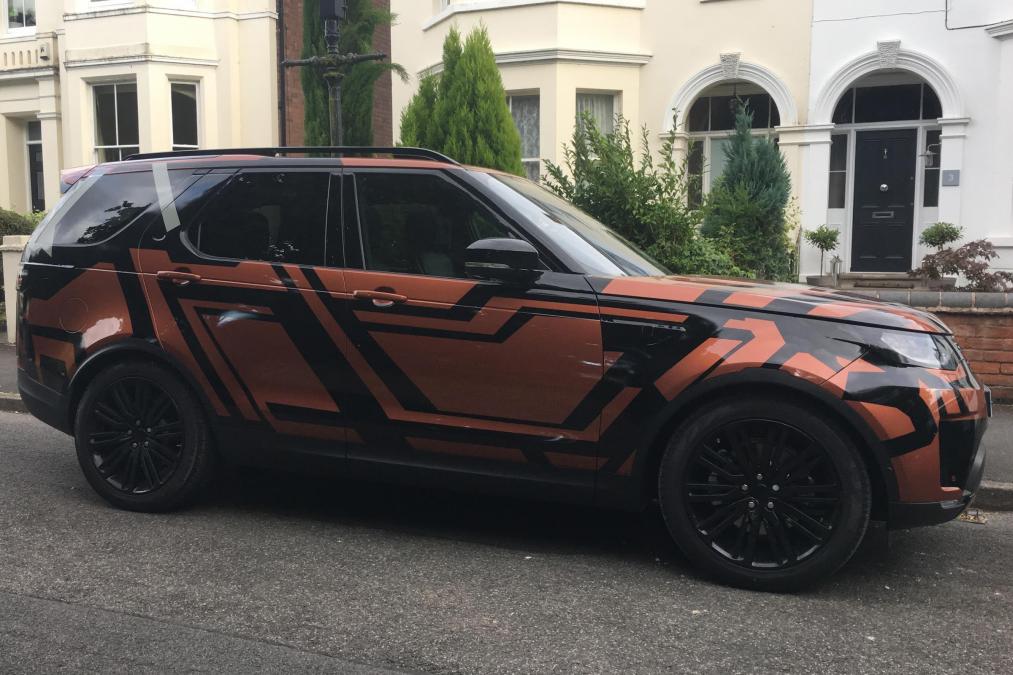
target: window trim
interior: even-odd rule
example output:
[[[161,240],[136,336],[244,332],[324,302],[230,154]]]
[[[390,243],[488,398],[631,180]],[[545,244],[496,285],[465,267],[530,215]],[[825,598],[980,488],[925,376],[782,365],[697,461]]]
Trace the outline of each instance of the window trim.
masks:
[[[38,1],[35,0],[35,24],[28,26],[17,28],[10,28],[8,17],[10,4],[16,0],[0,0],[0,11],[2,11],[2,16],[0,16],[4,29],[2,35],[10,37],[27,36],[31,36],[37,34],[38,30]]]
[[[365,240],[361,216],[359,186],[356,177],[361,174],[379,173],[386,174],[435,175],[469,196],[485,208],[516,237],[531,244],[538,250],[541,262],[551,271],[557,271],[554,256],[548,258],[545,254],[545,248],[539,241],[533,241],[531,236],[483,194],[464,182],[456,180],[451,171],[443,169],[384,167],[345,167],[342,171],[342,176],[352,176],[356,203],[355,208],[358,239],[361,248],[362,268],[344,268],[350,270],[372,273],[457,281],[472,281],[484,284],[497,284],[498,282],[480,280],[467,277],[456,277],[368,269],[365,251]],[[344,226],[344,209],[342,209],[342,225]],[[347,261],[347,256],[343,250],[343,259]]]
[[[118,80],[91,82],[89,86],[91,90],[93,121],[92,127],[94,136],[93,153],[96,163],[102,163],[100,156],[100,150],[120,150],[120,162],[125,159],[121,151],[126,148],[137,148],[139,153],[141,149],[140,136],[140,110],[139,105],[140,99],[136,80],[125,79]],[[120,138],[120,122],[118,105],[119,101],[118,86],[132,85],[136,88],[134,93],[138,106],[138,143],[123,145],[119,144]],[[96,87],[113,86],[113,92],[115,132],[117,144],[111,145],[98,145],[98,128],[99,120],[95,93]]]
[[[172,151],[183,150],[197,150],[201,148],[203,144],[203,128],[201,110],[202,112],[202,94],[199,80],[190,80],[182,78],[170,78],[169,83],[170,105],[170,147]],[[183,144],[177,144],[175,139],[174,120],[172,105],[172,89],[174,85],[192,86],[194,90],[195,118],[197,137],[197,145]]]
[[[333,186],[340,170],[335,167],[276,167],[243,167],[236,171],[225,181],[215,189],[215,194],[194,213],[193,217],[180,228],[179,238],[186,250],[199,259],[217,262],[252,263],[270,265],[295,265],[301,268],[310,267],[327,267],[327,231],[330,224]],[[323,235],[324,246],[321,252],[321,263],[311,264],[213,256],[200,250],[190,237],[190,232],[201,217],[221,196],[224,191],[241,176],[249,173],[315,173],[328,175],[328,189],[325,198],[324,230]],[[195,183],[193,183],[186,188],[190,189]]]

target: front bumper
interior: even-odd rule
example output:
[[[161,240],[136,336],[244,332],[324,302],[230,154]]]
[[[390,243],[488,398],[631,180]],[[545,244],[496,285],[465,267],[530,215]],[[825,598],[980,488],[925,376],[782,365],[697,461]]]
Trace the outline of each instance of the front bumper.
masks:
[[[975,435],[975,446],[972,459],[963,488],[961,498],[952,500],[936,502],[891,502],[889,506],[888,521],[888,529],[901,529],[945,523],[958,517],[972,501],[982,481],[985,467],[986,447],[982,439],[988,423],[988,417],[979,421]],[[989,398],[989,415],[991,414],[990,395]]]

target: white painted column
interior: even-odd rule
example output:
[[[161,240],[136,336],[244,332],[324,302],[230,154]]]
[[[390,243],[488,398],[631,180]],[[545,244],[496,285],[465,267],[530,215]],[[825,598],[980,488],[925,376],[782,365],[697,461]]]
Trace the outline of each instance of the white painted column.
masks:
[[[829,194],[829,179],[831,136],[834,124],[791,127],[778,127],[779,143],[792,175],[793,185],[793,194],[797,196],[801,217],[801,227],[805,230],[812,230],[826,223]],[[818,273],[819,253],[802,243],[800,277]],[[843,233],[837,254],[846,259],[844,247],[845,234]]]
[[[962,213],[962,186],[968,178],[964,172],[964,151],[967,129],[970,119],[966,117],[959,118],[942,118],[938,121],[942,127],[941,134],[941,172],[944,177],[947,171],[960,171],[960,186],[945,186],[945,180],[941,180],[941,185],[939,195],[938,217],[940,221],[961,225]]]
[[[4,237],[0,249],[0,255],[2,255],[2,267],[4,286],[4,295],[7,326],[7,341],[12,344],[16,342],[17,310],[17,293],[16,284],[17,276],[20,270],[20,262],[23,251],[30,237],[21,235],[9,235]]]
[[[45,203],[47,211],[52,209],[60,197],[60,172],[63,167],[62,136],[62,124],[60,110],[60,83],[56,77],[39,78],[39,112],[37,116],[41,124]]]
[[[11,188],[10,181],[11,171],[9,165],[8,143],[6,117],[0,114],[0,208],[10,209],[11,203]]]

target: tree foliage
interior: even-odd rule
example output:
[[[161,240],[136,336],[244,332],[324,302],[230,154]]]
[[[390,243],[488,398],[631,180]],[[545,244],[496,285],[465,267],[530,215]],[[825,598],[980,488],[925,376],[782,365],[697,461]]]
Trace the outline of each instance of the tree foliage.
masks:
[[[925,228],[921,234],[919,240],[922,245],[929,246],[941,251],[944,247],[957,241],[963,236],[963,229],[951,223],[943,222],[938,222]]]
[[[726,162],[724,172],[711,190],[704,207],[703,234],[728,253],[736,265],[752,272],[760,279],[792,280],[793,253],[787,230],[786,209],[790,194],[790,177],[784,160],[776,144],[769,138],[755,138],[752,134],[752,115],[744,105],[740,105],[736,117],[736,130],[725,148]]]
[[[670,270],[677,273],[741,276],[743,271],[734,266],[729,258],[712,244],[698,235],[695,225],[697,214],[686,205],[686,169],[675,164],[672,138],[663,144],[656,164],[649,147],[649,131],[644,127],[639,140],[639,159],[635,153],[630,123],[618,115],[612,133],[602,134],[589,116],[576,123],[570,144],[564,146],[564,166],[547,162],[546,187],[582,209],[640,247]]]
[[[421,78],[419,90],[401,115],[401,144],[426,147],[443,153],[463,163],[498,169],[523,176],[520,137],[506,102],[506,95],[487,32],[484,27],[471,32],[463,43],[456,28],[451,29],[444,43],[442,73]]]
[[[824,224],[814,230],[804,232],[804,237],[806,241],[820,251],[820,274],[823,274],[824,266],[824,257],[826,253],[835,250],[838,245],[840,232],[836,229],[828,226]]]
[[[385,73],[393,70],[405,80],[407,74],[402,66],[385,61],[360,63],[347,66],[342,79],[342,111],[344,127],[344,143],[348,145],[370,145],[374,144],[372,123],[375,81]],[[378,27],[391,24],[395,17],[389,12],[378,8],[369,0],[348,0],[348,13],[340,25],[339,50],[343,53],[368,53],[372,51],[373,35]],[[305,141],[307,145],[330,145],[328,98],[327,86],[321,73],[314,68],[304,67],[301,71],[301,80],[305,103],[304,120]],[[303,0],[303,58],[326,54],[323,23],[319,14],[319,0]]]

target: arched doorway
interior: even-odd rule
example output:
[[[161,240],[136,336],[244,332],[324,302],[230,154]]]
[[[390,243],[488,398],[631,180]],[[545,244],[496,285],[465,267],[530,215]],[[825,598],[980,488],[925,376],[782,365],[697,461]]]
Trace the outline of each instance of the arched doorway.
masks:
[[[932,86],[913,73],[899,70],[882,70],[864,76],[852,83],[839,98],[833,111],[829,179],[828,219],[832,222],[850,222],[850,267],[852,272],[908,272],[912,267],[917,225],[934,222],[938,216],[941,148],[939,118],[943,116],[941,101]]]
[[[683,121],[684,129],[688,139],[688,198],[691,206],[697,207],[723,172],[725,163],[725,149],[735,127],[735,117],[738,105],[743,103],[753,115],[752,127],[754,135],[770,135],[781,122],[780,112],[772,96],[759,86],[747,81],[733,80],[712,85],[706,89],[692,102]]]

